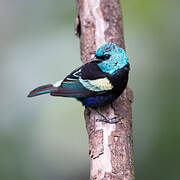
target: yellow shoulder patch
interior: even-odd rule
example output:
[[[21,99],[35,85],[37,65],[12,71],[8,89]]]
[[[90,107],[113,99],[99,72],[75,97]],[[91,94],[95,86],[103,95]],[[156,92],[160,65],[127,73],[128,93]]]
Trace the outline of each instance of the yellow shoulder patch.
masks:
[[[99,79],[93,80],[89,80],[89,83],[93,86],[97,88],[102,91],[106,90],[110,90],[114,87],[113,86],[110,81],[106,78],[101,78]]]
[[[95,80],[91,80],[83,79],[79,78],[80,83],[86,88],[89,90],[93,91],[97,91],[97,92],[101,91],[112,90],[113,86],[110,81],[106,78],[100,78]]]

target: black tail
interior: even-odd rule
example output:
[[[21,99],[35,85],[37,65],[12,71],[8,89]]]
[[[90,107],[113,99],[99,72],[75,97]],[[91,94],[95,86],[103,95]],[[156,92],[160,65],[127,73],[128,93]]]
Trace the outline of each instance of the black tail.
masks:
[[[54,88],[52,84],[47,84],[49,85],[44,85],[37,88],[33,90],[29,93],[27,97],[32,97],[44,94],[50,93],[54,90],[52,89],[55,89],[55,86]]]
[[[63,88],[59,86],[60,87],[56,87],[51,84],[46,84],[48,85],[39,86],[41,87],[36,88],[29,93],[27,97],[32,97],[44,94],[48,94],[48,92],[51,96],[55,96],[70,97],[82,97],[87,96],[92,93],[88,90],[84,88],[79,89]]]

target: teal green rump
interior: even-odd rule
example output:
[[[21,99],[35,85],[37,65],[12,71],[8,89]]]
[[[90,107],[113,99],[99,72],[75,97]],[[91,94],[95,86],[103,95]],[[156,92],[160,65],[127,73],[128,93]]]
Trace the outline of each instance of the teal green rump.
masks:
[[[97,108],[104,105],[112,103],[118,96],[120,96],[126,87],[128,81],[129,67],[128,58],[124,50],[115,44],[110,42],[109,42],[102,45],[98,48],[94,57],[91,61],[83,65],[75,70],[66,77],[62,82],[60,81],[54,84],[50,84],[38,87],[29,93],[28,97],[31,97],[47,93],[50,93],[50,95],[55,96],[72,97],[77,99],[83,103],[86,107]]]

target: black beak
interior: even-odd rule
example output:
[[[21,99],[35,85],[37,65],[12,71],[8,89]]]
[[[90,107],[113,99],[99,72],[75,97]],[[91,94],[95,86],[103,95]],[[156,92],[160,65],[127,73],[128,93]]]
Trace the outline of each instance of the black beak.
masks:
[[[103,61],[96,56],[95,56],[91,59],[91,63],[92,61],[95,62],[101,62]]]

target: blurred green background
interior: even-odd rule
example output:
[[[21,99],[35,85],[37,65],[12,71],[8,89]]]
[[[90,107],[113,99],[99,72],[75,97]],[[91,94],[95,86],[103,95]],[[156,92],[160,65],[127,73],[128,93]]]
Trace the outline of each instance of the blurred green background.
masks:
[[[43,96],[32,99],[25,98],[30,90],[37,86],[62,79],[66,74],[81,64],[79,52],[79,39],[74,36],[75,2],[71,0],[30,0],[0,0],[0,85],[0,116],[0,180],[70,180],[84,180],[89,178],[88,140],[83,117],[83,108],[80,103],[72,99],[58,98]],[[131,65],[130,84],[134,92],[135,100],[133,106],[133,124],[135,157],[136,179],[143,180],[161,179],[166,180],[176,180],[180,178],[180,145],[179,141],[180,135],[180,85],[179,81],[180,75],[180,9],[180,0],[153,0],[149,1],[139,0],[121,0],[124,18],[124,29],[126,46]]]

